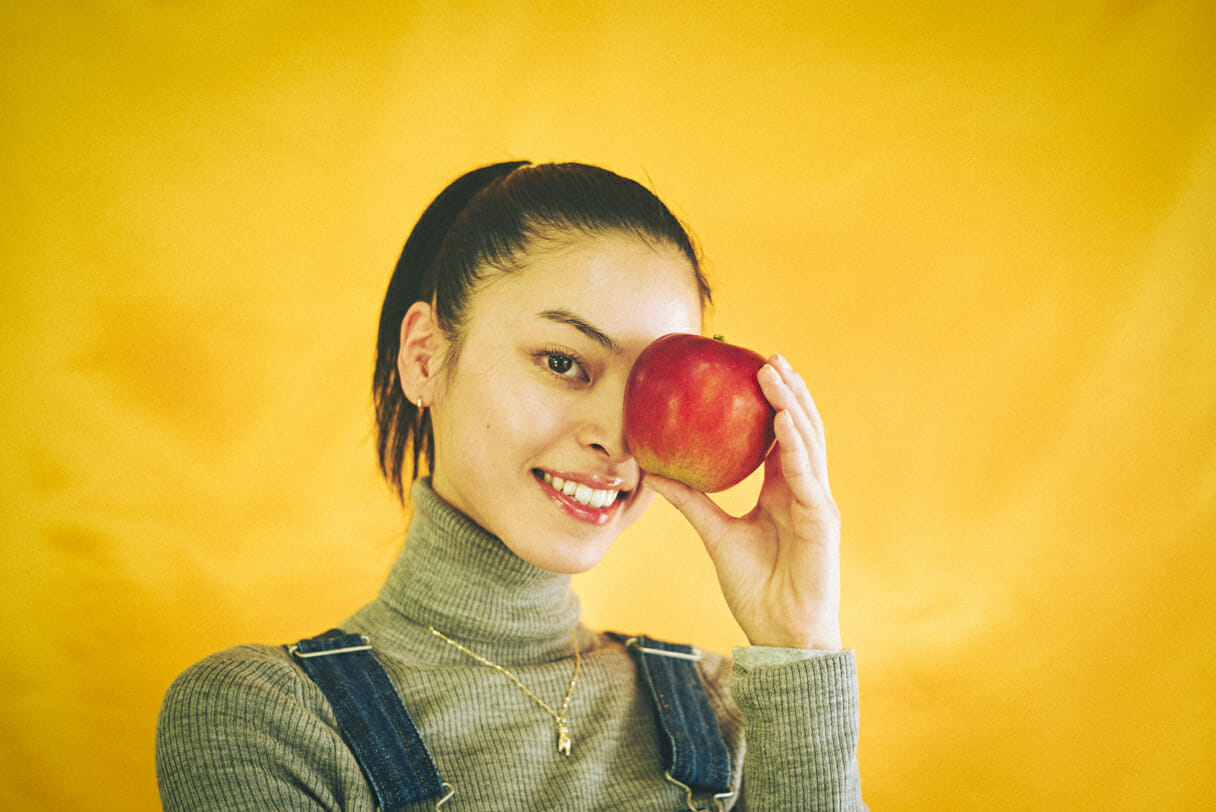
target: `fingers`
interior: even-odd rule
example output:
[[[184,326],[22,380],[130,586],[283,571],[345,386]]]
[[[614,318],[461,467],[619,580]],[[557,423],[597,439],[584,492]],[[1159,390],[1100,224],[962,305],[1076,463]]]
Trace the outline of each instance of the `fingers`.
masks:
[[[769,363],[779,372],[783,380],[791,389],[799,403],[810,418],[815,430],[822,439],[824,435],[824,427],[810,392],[803,378],[797,373],[786,359],[778,353],[769,359]]]
[[[809,462],[811,472],[825,489],[829,487],[825,440],[822,422],[804,381],[780,355],[774,355],[757,376],[762,390],[772,406],[781,414],[787,415],[790,422],[790,429],[797,437],[805,459]],[[786,460],[783,453],[783,467],[788,468],[797,462],[792,459]],[[783,450],[788,450],[789,437],[782,445]],[[777,438],[781,443],[780,432]]]
[[[644,484],[662,496],[684,515],[702,539],[711,557],[715,557],[718,543],[726,531],[727,525],[731,518],[706,495],[678,481],[647,473],[644,480]]]
[[[789,410],[780,411],[774,421],[774,427],[777,440],[777,453],[782,474],[792,493],[799,502],[809,505],[819,502],[827,486],[818,477],[812,466],[812,458]]]

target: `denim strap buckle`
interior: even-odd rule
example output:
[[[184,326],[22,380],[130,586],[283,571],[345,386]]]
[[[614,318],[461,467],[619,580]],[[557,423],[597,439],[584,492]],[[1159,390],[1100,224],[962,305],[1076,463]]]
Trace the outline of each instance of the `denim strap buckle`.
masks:
[[[644,644],[647,638],[631,637],[625,641],[626,647],[643,654],[651,654],[676,659],[688,660],[694,662],[702,660],[702,655],[700,651],[691,647],[680,647],[689,649],[687,651],[674,649],[667,649],[655,647],[649,647]]]
[[[288,651],[292,656],[303,659],[372,650],[374,646],[370,645],[369,638],[363,635],[358,635],[363,644],[347,646],[338,648],[304,651],[300,650],[300,643],[288,645]]]
[[[672,777],[670,771],[664,772],[664,778],[669,782],[681,788],[685,791],[686,801],[686,809],[690,812],[709,812],[709,810],[701,809],[694,804],[692,788],[686,784]],[[727,791],[725,792],[717,793],[712,796],[716,812],[723,812],[724,808],[723,805],[724,801],[736,795],[735,791]],[[685,812],[685,810],[677,810],[677,812]]]

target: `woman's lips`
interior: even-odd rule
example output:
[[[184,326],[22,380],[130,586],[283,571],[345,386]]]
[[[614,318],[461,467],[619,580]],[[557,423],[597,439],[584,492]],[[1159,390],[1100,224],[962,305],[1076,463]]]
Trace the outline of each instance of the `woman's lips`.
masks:
[[[535,478],[551,499],[568,514],[589,524],[602,525],[608,522],[630,492],[620,490],[621,479],[578,475],[580,481],[557,474],[537,469],[534,473]]]

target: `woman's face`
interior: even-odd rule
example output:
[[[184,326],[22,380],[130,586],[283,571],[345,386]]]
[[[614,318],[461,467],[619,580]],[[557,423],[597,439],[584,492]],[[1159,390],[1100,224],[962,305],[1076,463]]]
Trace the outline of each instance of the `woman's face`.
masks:
[[[439,495],[503,541],[517,555],[536,566],[554,572],[581,573],[599,562],[616,536],[646,509],[654,495],[640,487],[641,472],[627,450],[623,430],[623,392],[634,358],[654,339],[669,332],[700,332],[702,305],[689,261],[674,249],[653,249],[635,238],[615,236],[581,238],[527,257],[522,270],[495,278],[473,295],[461,348],[453,368],[441,372],[431,408],[435,445],[434,488]]]

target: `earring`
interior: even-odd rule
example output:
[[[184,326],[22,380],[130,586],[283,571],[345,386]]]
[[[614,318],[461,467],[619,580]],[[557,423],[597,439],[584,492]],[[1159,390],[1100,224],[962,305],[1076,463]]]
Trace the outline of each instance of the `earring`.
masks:
[[[419,411],[422,411],[424,408],[421,395],[420,397],[419,395],[417,402],[417,407]]]

